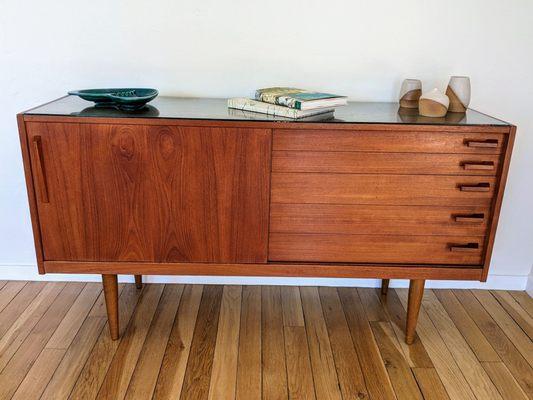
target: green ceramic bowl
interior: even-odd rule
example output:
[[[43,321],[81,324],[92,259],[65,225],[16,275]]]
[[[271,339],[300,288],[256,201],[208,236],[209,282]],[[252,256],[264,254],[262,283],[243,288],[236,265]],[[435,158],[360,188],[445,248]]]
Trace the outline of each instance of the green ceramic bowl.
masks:
[[[157,96],[159,92],[155,89],[147,88],[108,88],[104,89],[90,89],[74,91],[69,91],[69,95],[75,95],[85,100],[95,102],[95,107],[115,107],[127,111],[132,111],[137,110],[143,107]]]

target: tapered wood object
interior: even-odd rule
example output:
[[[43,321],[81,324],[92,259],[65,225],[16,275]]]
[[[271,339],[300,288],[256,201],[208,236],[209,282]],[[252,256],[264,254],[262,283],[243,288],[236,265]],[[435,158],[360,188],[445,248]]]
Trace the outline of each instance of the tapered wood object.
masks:
[[[423,296],[425,280],[420,280],[416,279],[410,281],[408,300],[408,305],[406,327],[406,336],[405,340],[407,344],[412,344],[416,333],[416,326],[419,313]]]
[[[102,278],[104,293],[106,305],[110,335],[113,341],[119,339],[119,330],[118,307],[118,280],[116,274],[103,274]]]
[[[382,279],[381,294],[382,295],[384,296],[387,295],[390,281],[390,279]]]
[[[471,90],[470,81],[469,77],[463,76],[452,76],[446,90],[446,94],[449,98],[450,102],[449,107],[449,111],[455,113],[464,113],[468,107],[470,100],[471,94]]]
[[[134,275],[136,288],[139,289],[143,288],[142,287],[142,275]]]

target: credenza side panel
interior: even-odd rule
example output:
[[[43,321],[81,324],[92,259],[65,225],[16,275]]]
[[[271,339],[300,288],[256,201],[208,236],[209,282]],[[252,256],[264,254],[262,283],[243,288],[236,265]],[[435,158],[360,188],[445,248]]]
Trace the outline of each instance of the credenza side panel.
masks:
[[[267,256],[271,139],[271,131],[267,129],[55,123],[33,123],[27,123],[29,145],[45,260],[90,261],[259,263],[266,262]]]

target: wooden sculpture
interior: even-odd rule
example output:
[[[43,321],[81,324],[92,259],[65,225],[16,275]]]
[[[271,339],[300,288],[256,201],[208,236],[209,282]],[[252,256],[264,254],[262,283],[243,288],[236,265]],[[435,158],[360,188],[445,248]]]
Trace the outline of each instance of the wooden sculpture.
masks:
[[[450,80],[446,90],[446,94],[449,98],[449,112],[464,113],[468,107],[470,100],[471,90],[470,81],[469,77],[461,76],[452,76]]]
[[[449,104],[449,100],[448,96],[443,93],[436,88],[421,95],[419,102],[419,114],[423,116],[430,117],[444,117],[448,110]]]
[[[399,98],[400,107],[405,108],[414,109],[418,108],[418,102],[420,97],[422,93],[422,85],[420,80],[416,79],[405,79],[402,84]]]

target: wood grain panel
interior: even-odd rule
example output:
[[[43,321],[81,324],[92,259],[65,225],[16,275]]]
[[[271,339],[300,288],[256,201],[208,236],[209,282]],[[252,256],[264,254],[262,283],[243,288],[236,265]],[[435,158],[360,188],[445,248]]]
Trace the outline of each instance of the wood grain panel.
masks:
[[[40,138],[42,161],[39,165],[34,149],[31,155],[34,169],[43,168],[50,203],[38,202],[45,258],[51,260],[135,261],[265,262],[268,221],[270,150],[270,131],[257,129],[230,129],[87,124],[29,123],[29,142]]]
[[[445,235],[468,236],[482,236],[486,234],[488,221],[490,217],[488,208],[472,206],[456,207],[406,206],[360,205],[326,204],[289,204],[273,203],[270,209],[270,231],[278,233],[324,233],[357,234],[410,235]]]
[[[269,260],[274,261],[331,262],[351,262],[370,263],[374,262],[405,263],[449,264],[456,265],[482,265],[483,245],[483,237],[421,236],[349,235],[327,234],[293,234],[271,233],[269,244]],[[469,243],[477,243],[479,247],[466,252],[456,252],[450,251],[450,246],[457,244],[463,245]]]
[[[453,153],[499,154],[502,150],[504,138],[503,134],[448,132],[444,131],[436,132],[425,132],[420,130],[406,131],[392,130],[388,131],[342,130],[325,129],[319,130],[275,129],[273,135],[273,150],[337,151],[400,152]],[[472,147],[468,145],[469,141],[483,142],[492,141],[497,147]]]
[[[489,207],[491,202],[496,181],[493,177],[409,175],[379,175],[343,174],[288,173],[272,173],[272,203],[289,203],[352,204],[397,205],[468,206]],[[470,187],[482,184],[488,184],[486,191],[465,191]]]
[[[499,165],[500,154],[444,154],[410,153],[358,152],[337,151],[333,152],[315,151],[274,151],[272,157],[272,171],[277,172],[306,172],[329,173],[388,174],[473,175],[496,175]]]

